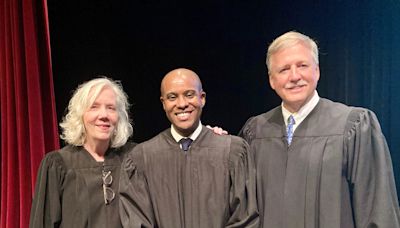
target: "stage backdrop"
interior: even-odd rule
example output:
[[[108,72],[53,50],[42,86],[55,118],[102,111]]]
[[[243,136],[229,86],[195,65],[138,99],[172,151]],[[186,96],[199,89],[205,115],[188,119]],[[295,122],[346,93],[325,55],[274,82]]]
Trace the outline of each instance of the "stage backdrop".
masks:
[[[1,182],[0,187],[0,228],[27,228],[29,223],[30,211],[35,184],[37,170],[41,160],[46,152],[59,148],[59,143],[53,86],[50,49],[49,32],[46,1],[24,0],[1,0],[0,5],[0,113],[1,117],[0,128],[1,160],[0,178]]]
[[[186,1],[139,1],[125,0],[67,1],[49,0],[49,8],[55,89],[58,118],[62,116],[73,89],[80,83],[100,74],[121,80],[133,104],[132,110],[135,130],[133,139],[138,142],[148,139],[169,126],[159,100],[159,83],[164,74],[177,67],[187,67],[197,72],[201,78],[207,95],[207,102],[202,120],[204,124],[219,125],[235,135],[249,117],[266,111],[280,104],[280,100],[269,87],[265,64],[265,55],[268,44],[277,36],[290,30],[296,30],[306,34],[317,40],[320,48],[320,62],[321,76],[318,88],[320,96],[350,105],[367,107],[377,114],[391,150],[398,190],[400,187],[400,121],[396,120],[400,112],[400,29],[400,4],[399,0],[341,1],[334,0],[322,1]]]

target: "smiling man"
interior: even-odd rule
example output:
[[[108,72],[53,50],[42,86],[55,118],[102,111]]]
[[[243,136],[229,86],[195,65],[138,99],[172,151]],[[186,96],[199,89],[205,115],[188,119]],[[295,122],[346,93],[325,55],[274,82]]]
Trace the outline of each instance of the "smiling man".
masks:
[[[197,127],[199,126],[202,109],[205,104],[205,99],[206,95],[202,88],[200,80],[195,72],[185,69],[177,69],[167,74],[163,79],[161,83],[161,95],[160,99],[162,103],[168,119],[172,123],[174,130],[176,130],[178,134],[187,137],[194,132]]]
[[[161,85],[161,95],[160,99],[167,117],[171,123],[171,128],[167,129],[152,139],[139,145],[131,152],[127,156],[123,164],[120,188],[121,196],[120,212],[123,226],[133,228],[137,227],[190,228],[259,227],[257,205],[255,195],[255,172],[252,160],[248,152],[248,144],[241,138],[229,135],[217,135],[201,124],[200,119],[206,96],[199,77],[191,70],[181,68],[169,72],[163,79]]]
[[[244,126],[240,133],[250,144],[257,172],[257,196],[261,227],[288,228],[316,228],[320,227],[347,228],[375,227],[382,228],[398,228],[400,217],[391,161],[389,150],[375,114],[368,109],[351,107],[319,97],[316,89],[320,74],[318,62],[318,49],[316,43],[307,36],[297,32],[288,32],[274,40],[268,48],[267,63],[270,85],[282,99],[281,105],[266,113],[250,118]]]

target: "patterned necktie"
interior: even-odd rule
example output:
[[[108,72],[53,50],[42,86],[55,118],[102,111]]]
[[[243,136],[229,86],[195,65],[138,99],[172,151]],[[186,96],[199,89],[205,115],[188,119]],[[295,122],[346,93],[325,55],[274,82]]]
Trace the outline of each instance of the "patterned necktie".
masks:
[[[183,138],[178,142],[182,145],[182,149],[186,152],[189,148],[191,144],[193,141],[192,139],[188,138]]]
[[[288,118],[287,131],[287,139],[288,145],[290,145],[292,140],[293,134],[293,127],[295,123],[294,117],[291,114]]]

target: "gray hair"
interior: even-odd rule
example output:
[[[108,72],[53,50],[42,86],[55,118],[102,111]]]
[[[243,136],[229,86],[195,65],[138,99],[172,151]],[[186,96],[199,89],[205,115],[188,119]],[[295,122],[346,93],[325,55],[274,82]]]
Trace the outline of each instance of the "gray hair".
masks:
[[[111,139],[110,147],[115,148],[121,147],[126,143],[128,139],[133,133],[133,129],[129,115],[129,111],[130,105],[128,101],[128,97],[124,91],[120,82],[119,81],[115,81],[106,77],[93,79],[78,86],[69,102],[68,108],[68,112],[65,116],[60,124],[62,131],[61,138],[68,143],[77,146],[81,146],[85,143],[86,137],[85,129],[83,120],[83,116],[85,112],[94,102],[97,97],[104,88],[107,87],[112,89],[116,95],[116,106],[119,118],[115,131]]]
[[[314,40],[307,36],[298,32],[292,31],[285,33],[277,38],[269,45],[267,53],[266,61],[267,69],[268,67],[268,71],[270,74],[271,66],[271,56],[277,52],[284,49],[291,47],[299,43],[302,43],[309,47],[314,61],[317,65],[319,64],[318,53],[318,48],[316,43]]]

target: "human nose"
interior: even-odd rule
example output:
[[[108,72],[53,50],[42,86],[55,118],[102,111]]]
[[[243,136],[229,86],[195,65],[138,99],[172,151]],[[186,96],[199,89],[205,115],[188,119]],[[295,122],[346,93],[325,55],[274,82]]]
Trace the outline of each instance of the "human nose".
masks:
[[[291,81],[297,81],[301,79],[300,73],[299,72],[297,68],[296,67],[292,67],[290,71],[290,73],[289,77]]]
[[[188,103],[186,99],[184,98],[186,97],[178,97],[177,101],[177,105],[179,108],[183,108],[187,107]]]
[[[108,115],[107,109],[103,107],[99,109],[99,117],[102,118],[106,118]]]

